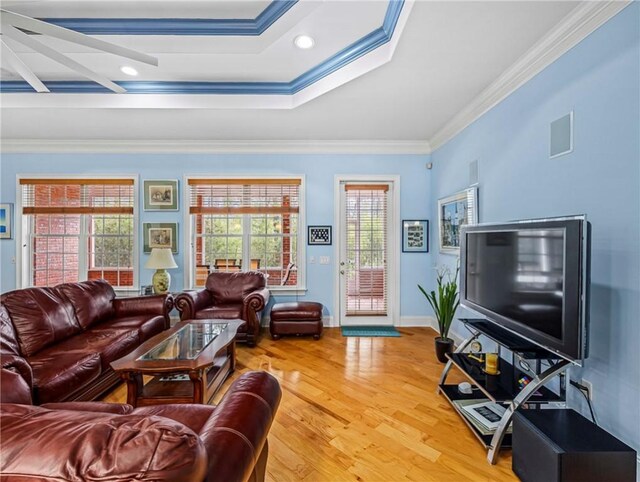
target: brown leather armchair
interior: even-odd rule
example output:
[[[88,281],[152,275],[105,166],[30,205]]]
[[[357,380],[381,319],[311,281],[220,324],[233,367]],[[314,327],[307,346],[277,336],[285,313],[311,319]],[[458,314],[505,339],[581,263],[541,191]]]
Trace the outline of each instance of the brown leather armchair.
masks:
[[[75,402],[53,403],[36,406],[30,405],[30,388],[19,373],[11,367],[1,369],[0,422],[2,429],[2,450],[0,454],[0,480],[15,480],[153,481],[264,482],[268,452],[267,436],[281,398],[281,390],[275,378],[266,372],[248,372],[233,383],[218,406],[195,404],[173,404],[134,408],[130,405],[99,402]]]
[[[176,306],[180,313],[181,320],[196,319],[240,319],[246,322],[238,329],[236,341],[245,342],[250,346],[255,346],[259,336],[263,310],[269,301],[270,293],[266,286],[266,277],[263,273],[256,271],[247,271],[245,272],[214,272],[209,275],[203,290],[183,292],[176,297]]]

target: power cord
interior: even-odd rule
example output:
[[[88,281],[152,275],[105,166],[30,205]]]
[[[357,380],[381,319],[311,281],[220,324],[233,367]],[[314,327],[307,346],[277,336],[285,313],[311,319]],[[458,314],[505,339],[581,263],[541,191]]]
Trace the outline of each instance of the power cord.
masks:
[[[576,388],[584,396],[589,408],[592,420],[598,426],[596,419],[594,411],[592,406],[591,399],[588,387],[570,379],[570,384]]]

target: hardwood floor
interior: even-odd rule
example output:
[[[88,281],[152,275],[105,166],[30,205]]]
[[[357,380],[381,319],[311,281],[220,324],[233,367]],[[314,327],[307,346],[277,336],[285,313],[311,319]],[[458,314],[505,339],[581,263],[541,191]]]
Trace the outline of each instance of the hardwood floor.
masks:
[[[322,339],[286,337],[276,342],[265,334],[256,348],[238,347],[238,368],[216,397],[217,402],[230,383],[242,373],[251,370],[267,370],[281,382],[283,395],[279,410],[269,436],[270,449],[267,480],[274,482],[297,481],[414,481],[427,482],[468,481],[517,481],[511,470],[511,452],[503,450],[498,465],[492,466],[486,462],[486,452],[442,396],[435,393],[442,366],[435,358],[433,347],[434,332],[427,328],[401,328],[401,338],[346,338],[335,328],[325,330]],[[122,402],[126,399],[125,388],[121,385],[104,400]],[[449,379],[456,380],[456,373]]]

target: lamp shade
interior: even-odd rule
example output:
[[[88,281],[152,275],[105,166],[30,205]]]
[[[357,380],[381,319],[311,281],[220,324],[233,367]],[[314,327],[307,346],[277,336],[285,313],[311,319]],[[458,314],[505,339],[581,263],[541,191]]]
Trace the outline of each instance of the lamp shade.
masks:
[[[145,268],[156,269],[165,269],[176,268],[178,267],[174,259],[170,248],[153,248],[149,257],[145,264]]]

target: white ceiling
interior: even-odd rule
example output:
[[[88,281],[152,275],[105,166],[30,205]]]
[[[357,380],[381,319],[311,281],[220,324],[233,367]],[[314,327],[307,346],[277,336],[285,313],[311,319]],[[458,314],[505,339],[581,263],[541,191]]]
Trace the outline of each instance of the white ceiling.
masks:
[[[176,18],[256,18],[269,4],[271,0],[180,0],[176,1],[168,0],[3,0],[2,4],[5,9],[28,16],[40,18]]]
[[[293,110],[256,109],[133,109],[81,108],[2,108],[2,139],[227,140],[428,140],[570,12],[579,2],[555,1],[508,1],[496,2],[418,1],[414,6],[391,61]],[[203,53],[198,51],[199,39],[188,38],[190,53],[160,53],[162,78],[193,80],[204,78],[209,80],[284,79],[313,64],[312,57],[294,56],[282,53],[290,46],[291,27],[285,36],[276,39],[260,54],[233,54]],[[374,25],[380,25],[387,2],[361,0],[341,6],[347,10],[354,7],[349,17],[340,17],[330,2],[325,2],[299,21],[306,29],[316,28],[316,35],[333,48]],[[38,4],[59,3],[58,2],[24,2],[23,12],[40,17],[50,15],[40,13]],[[33,58],[28,61],[50,70],[54,74],[54,66],[45,66],[45,61]],[[326,16],[320,29],[311,21],[313,15]],[[157,45],[166,47],[173,39],[159,39]],[[78,53],[88,65],[93,54]],[[205,8],[204,2],[187,2],[194,8]],[[266,4],[252,1],[258,12]],[[181,68],[189,68],[188,75],[182,76]],[[212,64],[205,67],[203,58]],[[50,95],[46,94],[12,94],[17,95]],[[114,65],[104,64],[108,70]],[[368,13],[358,16],[358,11]]]

